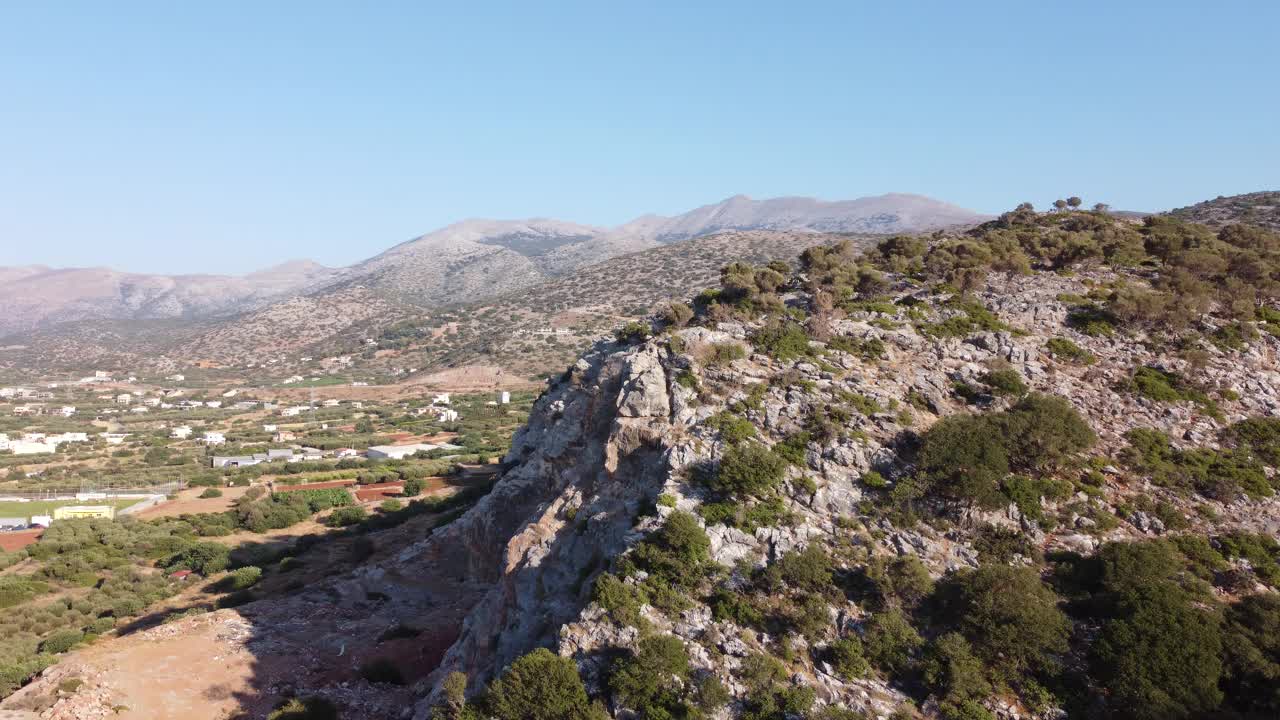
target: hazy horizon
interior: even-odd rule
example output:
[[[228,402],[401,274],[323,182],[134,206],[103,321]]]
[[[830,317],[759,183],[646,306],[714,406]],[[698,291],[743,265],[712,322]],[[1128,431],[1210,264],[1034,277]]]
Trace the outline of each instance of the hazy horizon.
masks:
[[[1086,1],[1063,13],[1058,7],[896,5],[890,8],[818,3],[759,8],[717,3],[608,8],[583,3],[431,9],[405,3],[355,9],[335,3],[224,4],[211,9],[136,2],[125,7],[70,3],[0,9],[0,88],[7,100],[0,122],[0,233],[6,245],[0,265],[103,266],[136,272],[242,274],[300,257],[342,266],[463,218],[549,218],[612,227],[647,213],[672,215],[737,194],[846,200],[889,192],[915,193],[991,215],[1028,200],[1041,207],[1068,193],[1123,209],[1164,210],[1223,195],[1276,188],[1280,100],[1267,91],[1278,57],[1271,36],[1280,8],[1252,3],[1118,8]]]

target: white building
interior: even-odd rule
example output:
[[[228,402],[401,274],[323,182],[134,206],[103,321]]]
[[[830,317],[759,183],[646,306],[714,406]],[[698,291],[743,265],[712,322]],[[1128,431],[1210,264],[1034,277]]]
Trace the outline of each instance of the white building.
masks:
[[[336,399],[325,399],[322,404],[323,407],[337,407],[340,405],[340,401]]]
[[[432,404],[443,405],[450,405],[451,403],[450,393],[446,392],[435,395],[432,400]]]
[[[204,403],[206,407],[211,408],[220,408],[222,405],[222,401],[218,400],[214,400],[212,401],[207,401]]]
[[[277,431],[278,427],[276,424],[264,424],[262,427],[264,432],[273,433]]]
[[[430,451],[440,446],[428,444],[417,443],[415,444],[372,446],[367,449],[367,457],[371,459],[402,459],[411,456],[420,451]]]
[[[0,451],[7,450],[9,449],[11,441],[7,433],[0,433]]]
[[[57,444],[44,441],[32,442],[22,440],[18,441],[11,441],[8,448],[14,455],[27,455],[52,453],[56,451]]]
[[[499,392],[498,400],[499,404],[510,404],[510,392],[506,391]]]
[[[222,432],[212,431],[205,431],[201,441],[208,445],[220,445],[225,444],[226,440],[224,435]]]
[[[123,443],[123,441],[130,435],[127,433],[100,433],[99,437],[103,439],[107,444],[118,445]]]
[[[62,406],[58,412],[61,416],[66,417],[73,417],[76,413],[76,407],[72,406]]]
[[[117,404],[126,405],[133,403],[133,398],[132,394],[128,393],[121,393],[115,397],[115,401]]]
[[[185,425],[180,425],[171,429],[170,438],[175,439],[186,439],[190,437],[192,433],[192,427]]]
[[[167,376],[166,379],[172,381],[177,382],[181,382],[185,380],[185,376],[182,374],[172,374],[174,375]]]

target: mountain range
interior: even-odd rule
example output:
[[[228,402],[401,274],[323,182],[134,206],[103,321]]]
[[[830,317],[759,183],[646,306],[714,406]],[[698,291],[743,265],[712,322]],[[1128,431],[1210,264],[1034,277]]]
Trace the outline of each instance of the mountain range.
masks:
[[[919,195],[891,194],[834,203],[798,197],[756,200],[740,195],[672,217],[649,215],[610,229],[550,219],[505,220],[465,220],[418,237],[346,268],[330,268],[308,260],[293,261],[244,276],[138,274],[103,268],[0,267],[0,303],[10,311],[0,318],[0,336],[32,331],[77,321],[220,318],[263,310],[292,298],[334,295],[347,298],[370,293],[380,301],[432,308],[467,303],[525,288],[616,256],[729,230],[877,233],[917,232],[976,223],[986,219],[983,215]]]

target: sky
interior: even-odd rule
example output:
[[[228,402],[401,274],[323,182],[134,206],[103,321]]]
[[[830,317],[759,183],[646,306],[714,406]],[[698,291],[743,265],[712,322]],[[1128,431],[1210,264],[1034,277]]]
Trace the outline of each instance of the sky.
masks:
[[[1160,210],[1241,192],[1280,188],[1280,3],[1272,2],[802,2],[375,2],[0,2],[0,265],[97,266],[156,273],[243,273],[304,256],[331,265],[349,264],[464,217],[549,217],[612,226],[646,213],[675,214],[740,193],[759,198],[798,194],[834,200],[891,192],[915,192],[988,213],[1074,194],[1121,209]]]

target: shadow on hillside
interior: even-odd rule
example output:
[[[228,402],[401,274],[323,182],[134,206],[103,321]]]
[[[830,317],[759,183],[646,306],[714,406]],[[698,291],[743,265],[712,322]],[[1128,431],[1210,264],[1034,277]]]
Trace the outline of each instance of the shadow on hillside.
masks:
[[[398,556],[460,516],[493,486],[492,478],[458,480],[453,498],[426,512],[413,503],[398,511],[375,513],[361,525],[246,542],[232,549],[230,568],[259,567],[263,577],[249,589],[231,588],[230,574],[210,580],[193,575],[186,581],[198,585],[194,595],[184,592],[185,602],[148,613],[117,629],[122,638],[142,634],[179,652],[182,644],[214,645],[209,652],[210,667],[223,666],[208,678],[192,677],[186,687],[174,687],[173,692],[208,699],[211,708],[238,707],[229,717],[239,720],[261,719],[292,698],[322,698],[339,707],[342,720],[404,717],[415,701],[413,685],[431,673],[458,636],[462,619],[472,603],[450,601],[476,596],[488,586],[468,576],[463,567],[426,579],[400,570]],[[236,678],[236,682],[213,682],[224,674]]]

